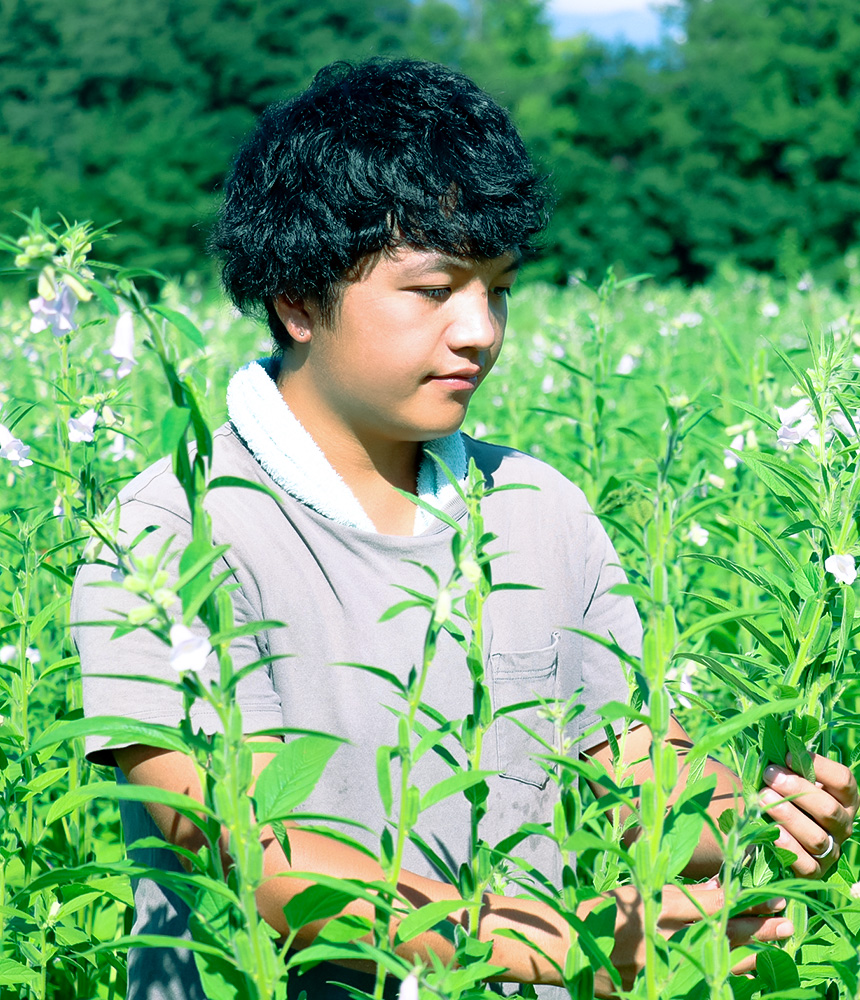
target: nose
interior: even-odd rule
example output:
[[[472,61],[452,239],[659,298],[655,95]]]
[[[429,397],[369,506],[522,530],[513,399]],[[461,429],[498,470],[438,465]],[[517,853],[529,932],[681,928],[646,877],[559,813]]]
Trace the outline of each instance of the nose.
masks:
[[[468,295],[463,289],[455,314],[451,319],[448,331],[448,343],[451,350],[456,352],[472,350],[480,352],[490,350],[504,333],[504,317],[492,306],[485,288],[470,289]]]

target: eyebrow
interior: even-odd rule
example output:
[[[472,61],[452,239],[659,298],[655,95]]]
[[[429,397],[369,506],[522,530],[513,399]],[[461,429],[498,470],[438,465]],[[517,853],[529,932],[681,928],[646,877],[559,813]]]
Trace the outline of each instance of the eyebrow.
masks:
[[[439,252],[431,252],[423,262],[409,268],[409,273],[417,277],[443,270],[461,271],[468,268],[473,261],[469,258],[465,258]],[[514,255],[510,263],[502,273],[506,274],[518,271],[523,264],[523,254],[519,251],[511,251]]]

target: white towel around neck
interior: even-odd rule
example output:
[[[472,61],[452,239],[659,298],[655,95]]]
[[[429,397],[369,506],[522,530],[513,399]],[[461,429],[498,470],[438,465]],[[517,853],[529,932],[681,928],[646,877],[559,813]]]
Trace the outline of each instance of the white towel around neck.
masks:
[[[227,389],[227,406],[230,420],[264,470],[288,493],[317,512],[341,524],[373,533],[377,530],[351,490],[331,465],[310,434],[293,414],[277,387],[275,380],[278,364],[277,359],[265,358],[247,364],[232,376]],[[466,453],[462,435],[458,431],[451,435],[426,442],[417,480],[418,498],[441,510],[455,499],[456,492],[436,458],[445,464],[459,483],[465,483],[467,472]],[[417,505],[414,534],[420,534],[436,519]]]

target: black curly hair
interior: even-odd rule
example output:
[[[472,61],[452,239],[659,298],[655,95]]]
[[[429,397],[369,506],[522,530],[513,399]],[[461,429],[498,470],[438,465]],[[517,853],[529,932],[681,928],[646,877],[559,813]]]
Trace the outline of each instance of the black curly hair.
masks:
[[[278,294],[314,302],[328,320],[334,317],[346,282],[355,278],[363,261],[404,244],[475,260],[490,259],[512,250],[528,255],[547,218],[547,193],[507,112],[465,76],[441,65],[418,60],[374,58],[360,64],[334,63],[321,70],[307,89],[289,101],[268,107],[238,153],[225,185],[225,198],[209,246],[221,261],[223,286],[237,307],[245,313],[267,317],[274,337],[281,350],[290,343],[272,302]]]

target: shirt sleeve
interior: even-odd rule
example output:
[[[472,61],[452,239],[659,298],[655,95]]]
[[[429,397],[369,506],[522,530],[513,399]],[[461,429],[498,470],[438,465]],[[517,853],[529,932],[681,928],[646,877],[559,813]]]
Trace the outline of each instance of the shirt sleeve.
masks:
[[[592,511],[588,516],[586,555],[583,631],[611,640],[632,657],[641,657],[642,639],[641,620],[631,596],[612,593],[614,586],[628,581],[605,529]],[[600,720],[598,710],[611,701],[628,702],[629,690],[624,668],[618,655],[587,636],[583,636],[582,663],[583,703],[588,707],[579,720],[579,732],[586,731]],[[606,737],[601,729],[579,742],[580,752],[602,743]],[[621,722],[615,728],[620,731]]]
[[[165,685],[131,678],[136,676],[177,681],[178,676],[170,663],[170,647],[142,627],[114,639],[114,627],[87,623],[113,621],[122,622],[128,612],[144,603],[141,597],[124,588],[117,580],[116,567],[99,563],[84,563],[78,571],[72,593],[71,616],[72,634],[80,656],[83,685],[84,712],[86,716],[118,716],[143,722],[177,726],[183,716],[183,695]],[[120,537],[126,545],[148,528],[155,528],[134,547],[134,556],[155,556],[167,541],[170,552],[175,554],[168,563],[169,587],[178,579],[179,554],[190,539],[190,522],[175,512],[133,498],[121,506]],[[246,733],[283,726],[283,715],[268,665],[262,664],[241,680],[236,691]],[[230,649],[234,670],[239,670],[264,656],[265,639],[249,635],[234,639]],[[93,763],[115,765],[112,747],[133,745],[138,740],[130,739],[126,744],[97,735],[86,737],[86,757]],[[208,734],[222,729],[217,715],[208,704],[199,700],[191,708],[192,724]],[[240,589],[232,591],[236,627],[261,618]],[[199,677],[208,684],[219,676],[219,665],[214,652],[210,654]],[[212,567],[215,574],[231,568],[229,551]],[[198,619],[191,627],[193,631],[206,636],[206,628]],[[176,621],[182,620],[179,602],[169,612]],[[109,560],[112,554],[104,549],[101,558]]]

